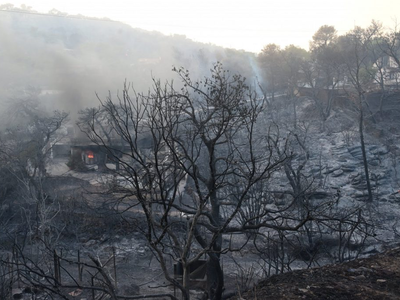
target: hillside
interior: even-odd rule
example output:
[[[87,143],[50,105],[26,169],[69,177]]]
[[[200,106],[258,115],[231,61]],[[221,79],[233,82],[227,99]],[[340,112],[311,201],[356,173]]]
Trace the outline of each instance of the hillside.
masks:
[[[360,255],[364,258],[339,263],[329,255],[335,253],[339,240],[322,234],[316,241],[317,247],[308,253],[316,256],[303,256],[299,253],[305,249],[294,248],[292,255],[299,256],[306,261],[314,259],[319,263],[311,264],[314,268],[297,270],[306,266],[293,264],[292,270],[282,274],[276,274],[262,280],[252,288],[232,299],[400,299],[400,290],[398,283],[400,276],[400,248],[397,248],[400,193],[397,192],[399,186],[398,171],[398,161],[399,145],[398,132],[400,116],[399,111],[399,93],[393,93],[386,101],[381,115],[378,110],[379,94],[371,94],[368,100],[369,111],[366,118],[366,144],[369,166],[373,183],[375,202],[371,204],[366,203],[365,184],[363,180],[361,151],[357,126],[357,112],[348,100],[336,101],[334,112],[325,125],[325,131],[319,132],[319,128],[315,123],[314,105],[305,97],[298,105],[300,121],[308,128],[307,146],[310,151],[310,158],[304,170],[316,179],[323,179],[323,185],[316,189],[314,196],[318,202],[318,197],[337,197],[336,207],[344,214],[357,207],[369,214],[370,221],[375,228],[372,235],[367,238],[361,246],[350,251],[350,260]],[[276,179],[277,186],[284,190],[289,185],[283,176]],[[281,113],[275,117],[292,123],[293,119]],[[317,168],[322,161],[326,168]],[[382,252],[372,256],[369,255],[377,252]],[[397,247],[390,250],[384,250],[392,247]]]
[[[49,106],[50,110],[62,109],[73,114],[78,110],[90,106],[97,105],[96,92],[101,97],[106,97],[109,91],[113,94],[122,89],[125,81],[130,82],[140,92],[146,92],[152,85],[152,79],[171,80],[173,66],[182,66],[191,71],[195,79],[208,74],[210,66],[217,61],[221,61],[228,70],[246,76],[250,81],[254,81],[255,54],[195,42],[179,35],[169,36],[134,28],[122,23],[109,20],[86,18],[82,16],[63,16],[51,14],[40,14],[22,11],[9,11],[0,9],[0,38],[2,45],[0,49],[0,97],[3,103],[15,98],[20,98],[27,94],[37,96]]]

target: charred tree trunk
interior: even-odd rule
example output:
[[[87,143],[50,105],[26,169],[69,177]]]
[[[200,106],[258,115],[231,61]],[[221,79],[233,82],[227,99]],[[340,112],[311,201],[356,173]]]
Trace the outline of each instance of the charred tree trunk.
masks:
[[[222,237],[221,235],[217,237],[217,241],[212,247],[213,251],[208,253],[207,270],[207,286],[206,293],[208,297],[207,299],[213,300],[217,300],[222,299],[222,295],[224,287],[224,276],[220,261],[220,257],[221,245],[218,240],[220,237],[222,241]],[[198,228],[194,228],[194,234],[197,241],[203,248],[206,248],[208,245],[205,239],[201,235]]]
[[[214,253],[210,253],[208,262],[207,267],[207,283],[209,299],[212,300],[218,300],[222,298],[223,289],[224,285],[224,277],[222,268],[221,268],[219,255],[217,255]]]
[[[360,107],[360,116],[359,125],[360,141],[363,159],[363,162],[365,175],[367,187],[368,197],[368,202],[372,202],[373,200],[372,190],[370,182],[368,164],[367,156],[365,147],[364,134],[363,128],[364,124],[364,118],[362,105],[364,96],[363,95],[359,95]]]

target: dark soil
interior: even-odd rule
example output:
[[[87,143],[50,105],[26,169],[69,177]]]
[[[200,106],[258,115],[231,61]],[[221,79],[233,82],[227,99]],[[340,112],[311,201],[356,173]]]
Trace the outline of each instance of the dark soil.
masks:
[[[383,253],[367,258],[334,265],[329,265],[319,268],[295,271],[273,276],[260,282],[252,289],[233,299],[345,299],[350,299],[355,300],[360,299],[400,299],[400,248],[396,248]]]

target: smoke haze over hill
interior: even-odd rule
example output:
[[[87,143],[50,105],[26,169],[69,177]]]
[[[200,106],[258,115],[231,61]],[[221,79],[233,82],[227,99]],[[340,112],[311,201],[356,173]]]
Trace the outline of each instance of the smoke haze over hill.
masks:
[[[171,70],[173,66],[186,68],[191,71],[193,78],[201,78],[209,73],[208,68],[217,61],[221,61],[228,70],[242,74],[249,79],[249,84],[256,83],[255,54],[194,42],[180,35],[168,37],[158,33],[134,29],[122,23],[104,20],[6,11],[0,11],[0,39],[2,43],[0,50],[0,97],[4,100],[15,98],[23,98],[26,93],[32,93],[33,87],[37,95],[47,106],[49,110],[60,109],[70,112],[73,116],[80,109],[98,104],[95,93],[102,97],[107,96],[109,91],[114,94],[121,90],[125,81],[131,82],[135,89],[141,92],[146,91],[152,86],[152,78],[164,80],[173,80]]]

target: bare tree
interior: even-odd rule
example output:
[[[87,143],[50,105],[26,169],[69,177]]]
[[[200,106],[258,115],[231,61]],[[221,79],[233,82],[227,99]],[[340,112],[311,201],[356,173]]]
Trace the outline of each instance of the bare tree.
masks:
[[[371,72],[367,72],[365,68],[372,68],[372,63],[366,46],[368,42],[374,35],[379,28],[372,26],[364,30],[363,28],[357,27],[344,36],[341,36],[339,40],[342,54],[346,70],[346,75],[350,84],[350,89],[346,90],[350,98],[354,100],[358,104],[359,110],[359,130],[365,177],[367,185],[368,198],[368,202],[373,202],[373,197],[369,174],[367,156],[365,147],[364,132],[364,113],[365,97],[369,90],[369,86],[373,79]]]
[[[68,114],[62,112],[56,111],[51,115],[40,109],[38,102],[33,99],[22,99],[13,103],[8,112],[12,119],[9,120],[9,127],[1,133],[2,144],[0,148],[0,158],[7,175],[14,179],[15,187],[18,191],[19,198],[26,200],[22,207],[26,204],[35,206],[35,213],[33,218],[34,224],[28,224],[33,226],[32,232],[38,234],[43,241],[50,242],[51,237],[49,225],[52,219],[57,215],[58,207],[56,203],[49,200],[49,196],[46,192],[44,186],[48,175],[46,169],[48,163],[51,155],[52,148],[57,141],[63,136],[58,133],[67,120]]]
[[[39,261],[28,255],[23,246],[15,244],[12,253],[7,256],[0,256],[0,282],[5,284],[0,290],[0,295],[8,295],[11,299],[11,291],[14,283],[20,286],[26,286],[25,291],[44,299],[59,299],[70,299],[79,295],[89,296],[91,294],[92,299],[102,299],[106,297],[113,300],[126,299],[144,299],[149,298],[154,299],[159,298],[176,300],[177,298],[170,294],[165,293],[146,295],[122,295],[118,293],[117,284],[115,275],[116,269],[112,271],[108,263],[115,257],[115,253],[110,257],[88,254],[88,258],[84,259],[81,256],[77,259],[54,249],[46,248],[40,254],[44,258]],[[18,298],[18,294],[13,297]]]
[[[284,221],[280,211],[269,211],[265,206],[257,215],[243,220],[242,208],[263,182],[267,182],[272,173],[280,167],[287,157],[287,152],[277,153],[275,143],[285,143],[276,131],[261,121],[263,106],[240,75],[230,75],[218,62],[211,70],[211,76],[198,81],[192,81],[189,72],[183,69],[174,69],[182,84],[182,88],[177,91],[172,83],[162,84],[155,80],[153,90],[146,95],[133,93],[126,85],[121,97],[114,102],[111,98],[101,102],[115,131],[123,138],[125,147],[115,159],[120,161],[121,171],[117,174],[125,179],[124,187],[117,191],[123,195],[120,207],[129,210],[138,205],[145,218],[145,223],[139,226],[156,256],[167,280],[180,289],[185,299],[189,299],[190,276],[189,267],[203,256],[207,255],[207,294],[210,299],[220,299],[223,291],[224,277],[220,261],[221,254],[230,251],[232,246],[223,244],[223,235],[266,227],[274,229],[296,230],[309,220],[307,216],[303,218],[294,218]],[[183,278],[181,282],[174,278],[167,266],[167,257],[171,257],[182,266]],[[104,145],[113,153],[117,152],[105,143],[94,121],[87,125],[91,130],[88,134],[95,141]],[[258,194],[260,202],[263,196]],[[254,218],[260,218],[256,223]]]

